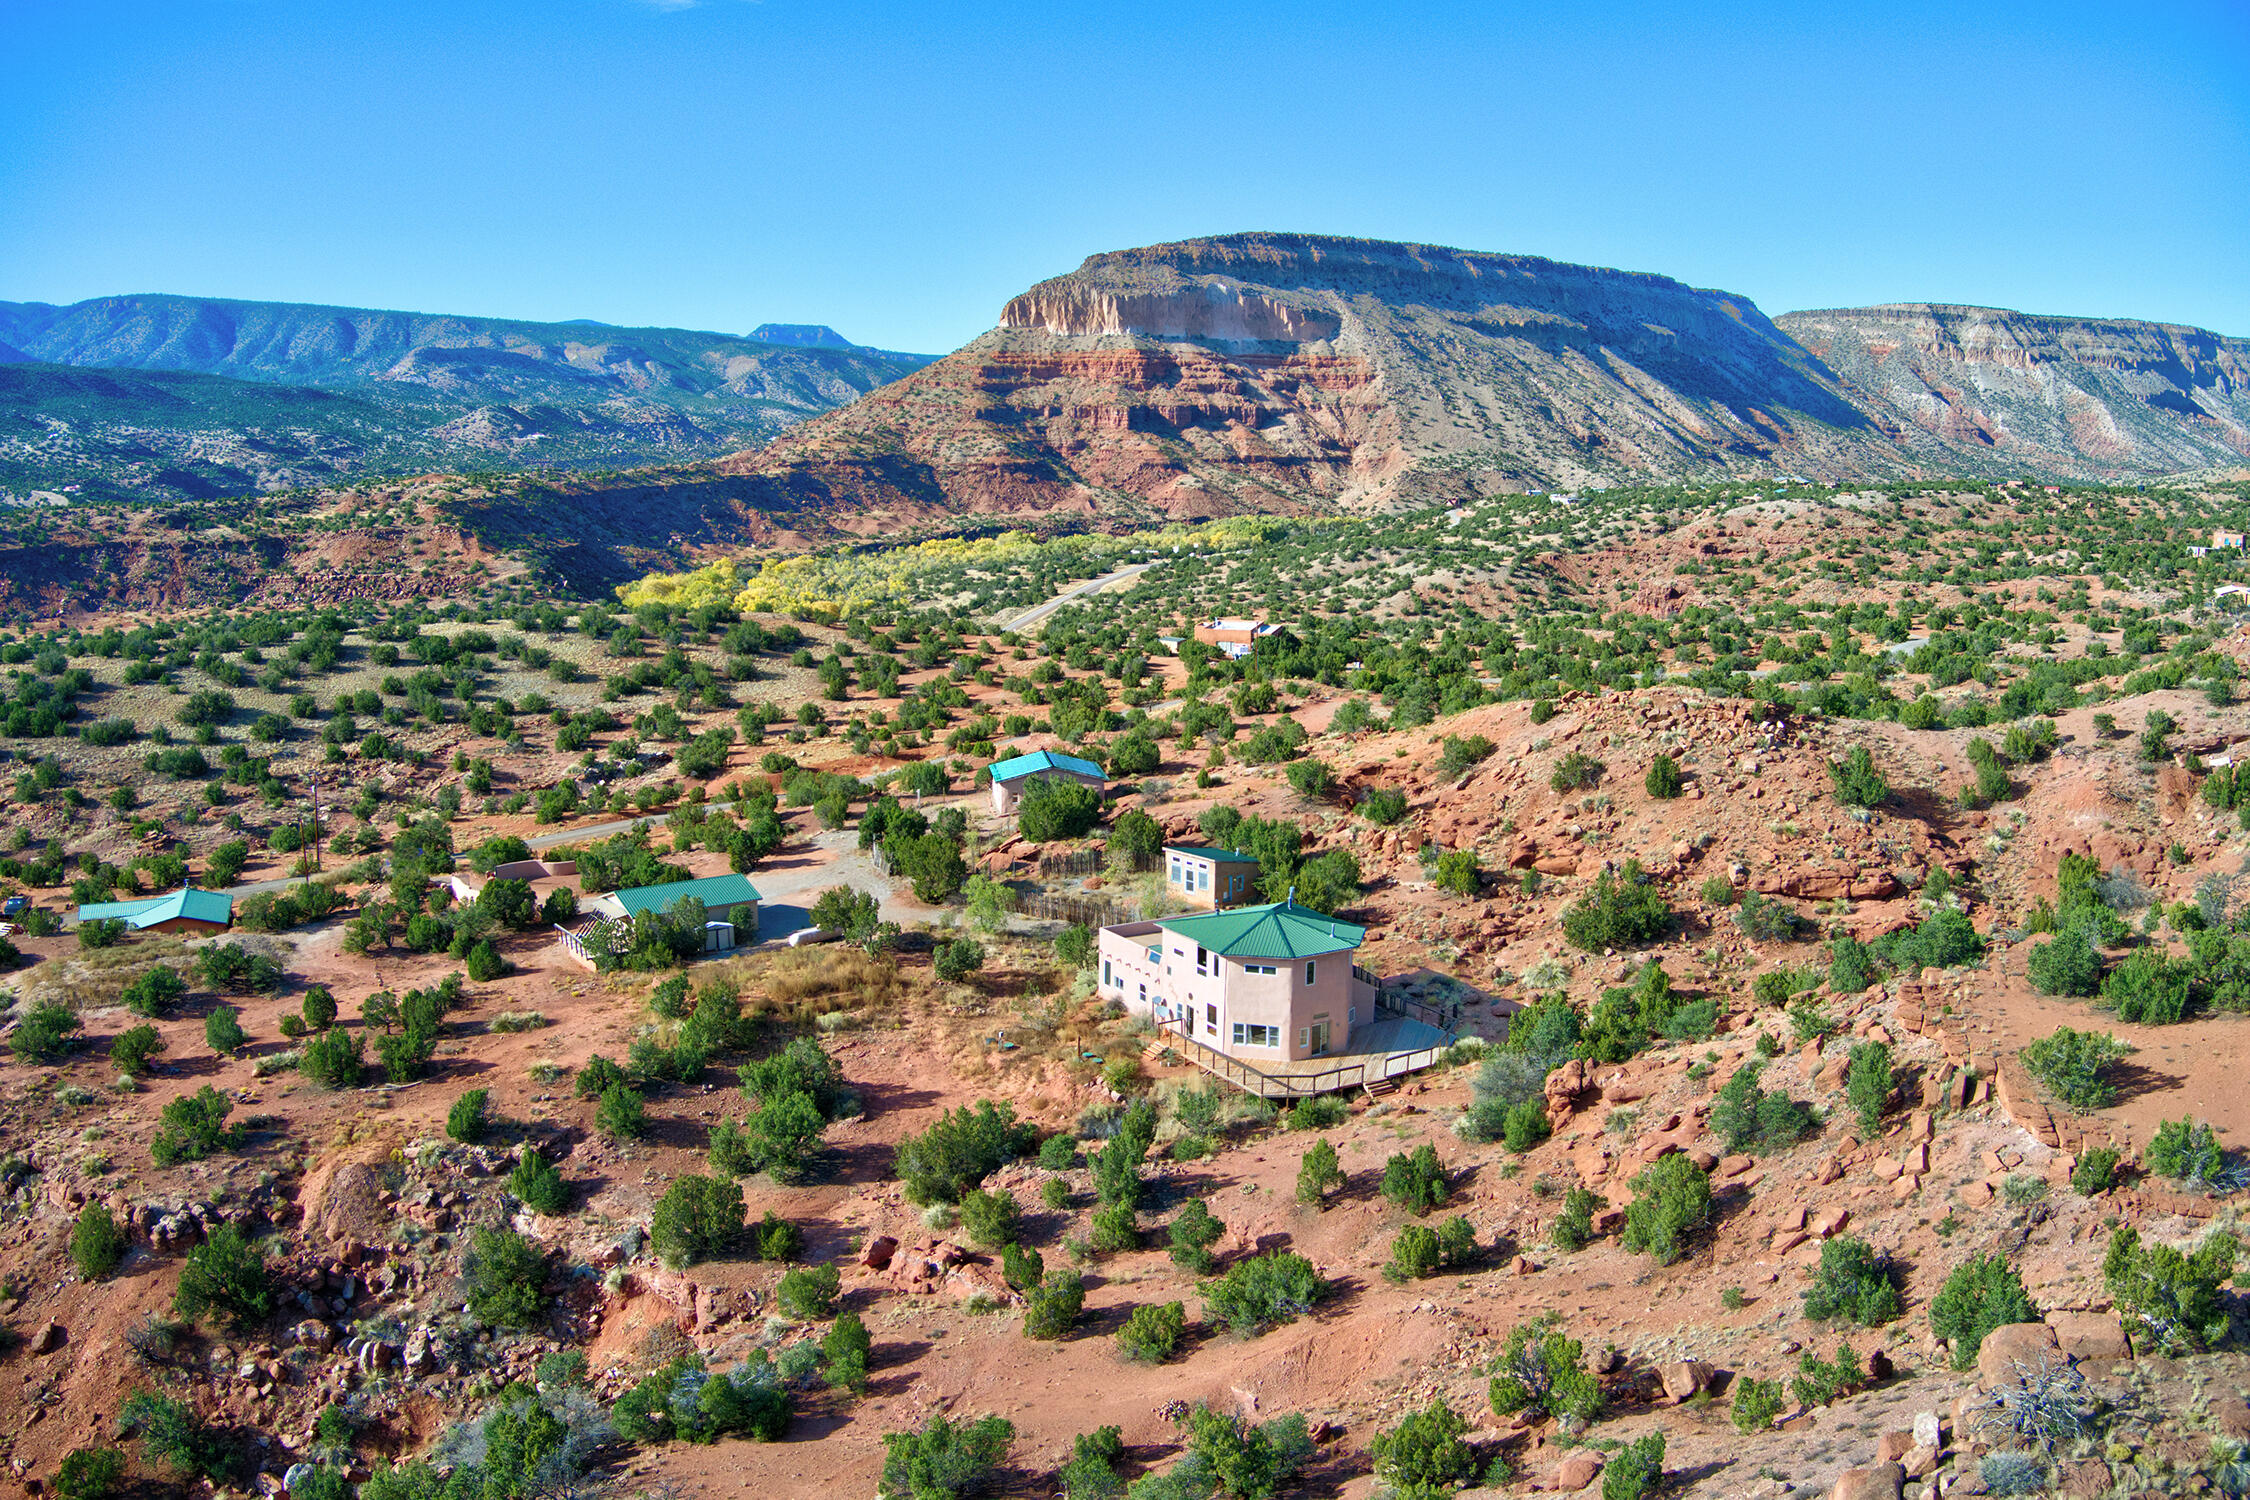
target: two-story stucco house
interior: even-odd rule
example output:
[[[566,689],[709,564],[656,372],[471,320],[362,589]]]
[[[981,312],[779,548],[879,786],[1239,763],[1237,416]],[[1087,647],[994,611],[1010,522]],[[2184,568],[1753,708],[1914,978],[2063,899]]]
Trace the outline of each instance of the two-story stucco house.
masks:
[[[1255,856],[1239,852],[1194,845],[1165,845],[1163,851],[1168,891],[1190,905],[1218,908],[1237,906],[1256,892],[1260,864]]]
[[[1099,993],[1171,1032],[1252,1064],[1302,1060],[1342,1050],[1355,1027],[1373,1022],[1376,989],[1356,972],[1352,958],[1364,939],[1364,929],[1288,902],[1105,927],[1098,936]]]

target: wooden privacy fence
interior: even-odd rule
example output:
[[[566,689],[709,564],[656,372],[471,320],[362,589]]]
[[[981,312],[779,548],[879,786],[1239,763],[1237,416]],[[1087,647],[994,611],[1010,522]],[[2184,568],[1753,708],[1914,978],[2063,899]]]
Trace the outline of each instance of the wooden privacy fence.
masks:
[[[1127,873],[1142,873],[1157,867],[1157,856],[1147,853],[1112,856],[1109,851],[1101,849],[1086,849],[1054,853],[1041,853],[1035,867],[1039,879],[1072,879],[1101,874],[1116,865]]]
[[[1139,920],[1138,905],[1121,905],[1097,896],[1012,892],[1011,910],[1030,918],[1085,925],[1096,929]]]

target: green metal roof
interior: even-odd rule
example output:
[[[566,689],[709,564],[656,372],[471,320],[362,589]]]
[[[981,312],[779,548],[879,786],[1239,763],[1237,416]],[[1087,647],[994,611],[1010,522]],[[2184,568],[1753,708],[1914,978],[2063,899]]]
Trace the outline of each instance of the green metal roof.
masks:
[[[1278,904],[1242,907],[1214,913],[1160,919],[1159,926],[1220,955],[1250,959],[1299,959],[1355,950],[1364,940],[1365,929],[1294,904],[1293,900]]]
[[[666,911],[679,899],[692,896],[703,901],[707,907],[731,906],[758,900],[759,894],[745,876],[737,872],[698,879],[616,891],[613,895],[629,914],[651,911]]]
[[[166,895],[129,901],[87,904],[80,906],[77,913],[79,921],[122,919],[135,930],[182,918],[220,925],[231,925],[233,899],[225,894],[185,887]]]
[[[1257,856],[1237,851],[1205,846],[1183,845],[1165,845],[1165,852],[1209,859],[1218,862],[1255,864],[1259,862]]]

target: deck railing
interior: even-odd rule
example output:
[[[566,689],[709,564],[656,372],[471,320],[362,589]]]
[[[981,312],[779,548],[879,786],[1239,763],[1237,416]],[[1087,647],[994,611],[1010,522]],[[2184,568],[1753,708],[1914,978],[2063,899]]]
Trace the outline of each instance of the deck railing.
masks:
[[[1163,1035],[1186,1058],[1213,1075],[1259,1097],[1271,1099],[1303,1099],[1408,1075],[1433,1066],[1451,1045],[1451,1039],[1419,1049],[1383,1055],[1347,1056],[1328,1068],[1310,1074],[1270,1074],[1167,1025]]]

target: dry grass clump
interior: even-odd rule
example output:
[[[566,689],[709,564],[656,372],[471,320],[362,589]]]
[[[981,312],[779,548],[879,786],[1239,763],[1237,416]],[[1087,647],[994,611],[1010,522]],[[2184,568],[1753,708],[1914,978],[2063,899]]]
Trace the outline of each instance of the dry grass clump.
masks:
[[[111,948],[69,952],[36,965],[26,973],[18,989],[19,1009],[47,1003],[61,1003],[83,1013],[119,1005],[122,992],[148,970],[163,964],[191,980],[192,961],[183,939],[174,933],[127,937]]]
[[[832,1012],[886,1008],[897,1002],[903,985],[896,964],[849,946],[837,944],[782,951],[769,956],[725,961],[708,971],[712,980],[731,980],[739,987],[745,1017],[769,1017],[801,1026]]]

